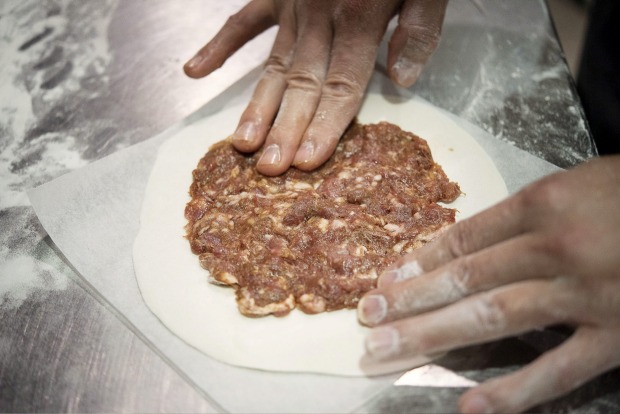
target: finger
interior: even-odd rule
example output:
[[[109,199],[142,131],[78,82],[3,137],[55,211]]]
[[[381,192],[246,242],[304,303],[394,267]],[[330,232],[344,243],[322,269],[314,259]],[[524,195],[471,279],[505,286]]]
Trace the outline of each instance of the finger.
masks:
[[[459,405],[461,412],[468,413],[493,412],[520,412],[539,404],[570,392],[591,379],[619,365],[617,350],[620,346],[620,331],[603,331],[588,327],[580,327],[571,338],[555,349],[546,353],[529,365],[515,373],[491,380],[467,392],[460,397]]]
[[[390,269],[380,276],[379,285],[382,286],[426,273],[438,268],[459,257],[465,256],[524,233],[526,229],[524,214],[520,199],[516,197],[511,197],[498,204],[466,220],[460,221],[452,225],[434,241],[407,255],[400,258],[392,265]],[[394,271],[400,267],[401,271]]]
[[[300,141],[314,114],[320,99],[322,87],[327,69],[332,32],[327,19],[321,18],[314,22],[309,21],[300,28],[294,61],[287,77],[287,87],[282,99],[278,114],[265,143],[265,148],[279,148],[280,156],[277,160],[265,154],[260,158],[257,164],[258,171],[267,175],[279,175],[289,168],[298,149]]]
[[[399,21],[388,45],[388,65],[390,77],[401,86],[408,87],[414,84],[417,80],[427,62],[439,43],[445,12],[447,5],[447,0],[406,0],[403,5],[399,14]]]
[[[260,80],[247,107],[241,116],[238,126],[232,137],[232,142],[235,148],[244,152],[254,152],[263,144],[280,105],[286,86],[286,77],[293,60],[293,52],[296,43],[294,21],[293,15],[289,10],[282,16],[279,29],[271,52]],[[278,148],[266,148],[263,157],[280,158],[281,154]]]
[[[331,63],[322,90],[320,102],[313,118],[302,139],[301,150],[295,156],[293,163],[297,168],[307,171],[317,168],[325,162],[333,153],[341,136],[359,110],[363,95],[373,70],[377,47],[374,39],[370,39],[366,36],[348,36],[344,38],[334,39],[331,55]]]
[[[371,330],[366,339],[366,348],[370,357],[377,359],[391,359],[405,355],[412,356],[433,354],[521,333],[537,328],[559,323],[574,321],[573,309],[574,295],[567,294],[570,290],[563,284],[555,281],[527,281],[471,296],[447,307],[380,326]]]
[[[231,16],[211,41],[196,53],[184,66],[185,73],[192,78],[199,78],[207,75],[222,66],[224,62],[246,43],[270,27],[276,24],[275,14],[272,1],[267,0],[254,0],[249,3],[237,13]]]
[[[468,296],[502,286],[535,278],[543,278],[555,276],[558,272],[556,261],[550,259],[542,247],[546,244],[541,237],[528,234],[501,243],[473,254],[461,257],[421,277],[408,278],[399,283],[380,284],[378,289],[368,292],[360,301],[358,307],[358,319],[365,325],[372,326],[408,317],[451,304]],[[399,273],[408,271],[406,267],[394,270],[394,279],[403,279]]]

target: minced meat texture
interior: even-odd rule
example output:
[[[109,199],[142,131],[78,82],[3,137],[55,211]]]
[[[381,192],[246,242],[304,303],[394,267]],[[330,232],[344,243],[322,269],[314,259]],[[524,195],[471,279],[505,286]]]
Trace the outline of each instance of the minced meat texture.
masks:
[[[190,190],[191,200],[185,209],[187,237],[202,266],[210,272],[211,281],[235,287],[239,311],[246,316],[285,315],[296,307],[309,314],[355,307],[363,294],[376,287],[378,275],[399,257],[427,243],[443,228],[455,220],[455,210],[440,206],[437,202],[451,202],[460,195],[459,186],[447,178],[441,167],[434,162],[426,141],[388,122],[370,125],[351,124],[330,160],[316,171],[305,172],[292,168],[279,177],[265,177],[254,169],[261,153],[250,155],[237,152],[228,141],[222,141],[211,148],[194,171]]]

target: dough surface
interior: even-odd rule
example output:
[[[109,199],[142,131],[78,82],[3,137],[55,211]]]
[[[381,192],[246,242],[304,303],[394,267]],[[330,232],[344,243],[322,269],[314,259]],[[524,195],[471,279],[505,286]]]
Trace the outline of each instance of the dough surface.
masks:
[[[237,366],[273,371],[318,373],[353,376],[374,375],[399,371],[426,363],[427,358],[417,358],[385,364],[372,364],[365,360],[363,340],[368,329],[358,324],[355,309],[310,315],[295,311],[282,318],[268,317],[257,319],[245,317],[238,312],[233,289],[209,284],[207,272],[201,268],[184,237],[186,220],[183,215],[192,178],[191,173],[206,150],[233,130],[243,107],[234,107],[210,116],[183,129],[161,146],[146,189],[141,216],[140,230],[134,245],[134,264],[137,280],[145,302],[154,314],[174,333],[186,342],[215,359]],[[457,220],[470,216],[507,196],[505,184],[492,162],[475,140],[440,111],[425,103],[415,100],[399,102],[379,95],[370,94],[366,99],[358,117],[361,123],[388,121],[427,140],[437,163],[441,165],[450,179],[458,182],[464,194],[448,206],[457,209]]]

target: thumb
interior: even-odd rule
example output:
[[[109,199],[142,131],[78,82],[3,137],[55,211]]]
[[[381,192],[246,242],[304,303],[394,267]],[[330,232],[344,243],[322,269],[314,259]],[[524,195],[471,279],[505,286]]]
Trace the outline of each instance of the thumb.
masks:
[[[417,81],[425,65],[438,45],[448,0],[406,0],[403,4],[399,14],[398,25],[390,40],[388,48],[388,69],[391,79],[402,87],[409,87]]]

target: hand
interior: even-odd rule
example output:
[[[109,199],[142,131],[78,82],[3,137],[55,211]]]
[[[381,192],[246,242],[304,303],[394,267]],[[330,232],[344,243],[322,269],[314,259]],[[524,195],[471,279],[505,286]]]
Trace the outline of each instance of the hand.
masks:
[[[216,36],[184,66],[187,76],[197,78],[205,76],[221,66],[225,60],[251,39],[273,25],[279,24],[279,30],[262,76],[233,136],[233,145],[240,151],[253,152],[263,147],[263,153],[257,165],[257,170],[266,175],[279,175],[293,165],[303,170],[312,170],[323,164],[332,154],[342,134],[359,109],[363,95],[372,73],[378,46],[392,16],[399,12],[399,24],[390,41],[388,55],[388,65],[391,78],[402,86],[408,87],[416,81],[424,65],[437,45],[448,0],[253,0],[229,19]]]
[[[620,364],[620,156],[593,160],[574,169],[544,178],[495,206],[467,220],[456,223],[434,242],[403,258],[380,277],[377,289],[364,296],[357,307],[360,321],[373,328],[367,338],[366,347],[371,358],[388,359],[400,354],[429,355],[518,334],[556,324],[568,324],[575,328],[574,334],[563,343],[517,372],[491,380],[465,393],[459,401],[462,412],[517,412],[567,393],[596,376]]]

